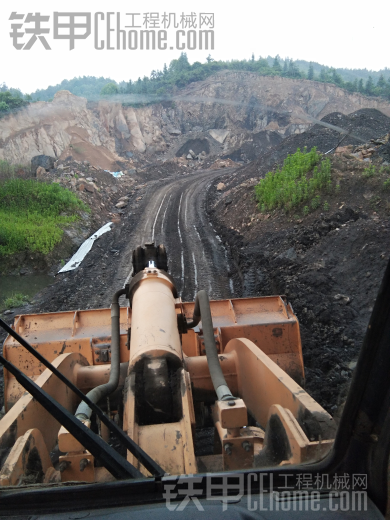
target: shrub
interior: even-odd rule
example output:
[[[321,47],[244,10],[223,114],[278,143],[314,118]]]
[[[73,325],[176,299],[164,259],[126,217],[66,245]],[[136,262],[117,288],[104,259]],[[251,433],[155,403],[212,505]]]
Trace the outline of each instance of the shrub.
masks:
[[[308,206],[304,206],[303,211],[304,216],[307,216],[309,213],[309,208]]]
[[[363,170],[362,175],[362,176],[366,178],[370,178],[374,176],[375,174],[375,165],[371,164],[373,165],[371,165]]]
[[[320,158],[314,146],[310,152],[306,152],[306,147],[302,153],[299,148],[296,153],[287,157],[284,162],[282,169],[275,172],[268,172],[266,175],[255,188],[255,194],[261,211],[267,211],[279,208],[283,208],[289,210],[302,204],[323,191],[328,190],[331,185],[331,164],[329,158],[325,159],[318,165]],[[312,170],[312,176],[308,175]]]
[[[318,208],[320,204],[320,196],[318,195],[312,199],[311,204],[312,209],[314,210]]]
[[[383,189],[386,191],[390,191],[390,178],[385,181],[384,180]]]
[[[13,89],[11,91],[0,91],[0,117],[14,110],[22,107],[28,105],[28,101],[24,100],[21,93]]]
[[[5,308],[9,308],[18,307],[28,302],[28,297],[24,295],[21,293],[14,293],[9,297],[4,300],[4,304]]]
[[[323,210],[327,212],[328,210],[329,212],[330,207],[328,202],[326,200],[323,205]]]
[[[81,209],[89,210],[73,193],[60,186],[56,183],[48,184],[33,180],[11,179],[0,185],[0,255],[8,255],[24,250],[35,251],[47,254],[61,241],[64,226],[77,220]]]
[[[109,96],[116,95],[119,93],[119,89],[117,85],[115,83],[111,82],[112,83],[107,83],[101,90],[100,94],[102,95],[100,96]]]

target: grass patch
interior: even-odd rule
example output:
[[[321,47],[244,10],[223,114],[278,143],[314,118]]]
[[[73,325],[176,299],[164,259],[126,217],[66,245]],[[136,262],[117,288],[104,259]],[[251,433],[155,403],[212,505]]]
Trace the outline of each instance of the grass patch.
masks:
[[[306,203],[303,212],[306,216],[311,208],[314,209],[318,208],[320,204],[320,193],[325,192],[330,192],[332,188],[331,173],[331,164],[329,158],[321,160],[314,146],[309,153],[305,147],[303,153],[299,148],[295,154],[289,155],[284,161],[282,169],[275,172],[269,172],[255,187],[255,194],[259,207],[262,212],[269,211],[282,208],[289,211]]]
[[[4,300],[4,305],[6,309],[17,307],[21,306],[29,301],[29,298],[21,293],[14,293],[9,297]]]
[[[371,164],[373,165],[371,165],[363,170],[362,175],[363,177],[368,178],[372,178],[376,174],[376,170],[375,165]]]
[[[25,250],[47,254],[62,240],[64,226],[79,219],[79,210],[89,211],[91,210],[71,192],[55,183],[48,184],[34,180],[12,179],[0,184],[0,255],[9,255]]]

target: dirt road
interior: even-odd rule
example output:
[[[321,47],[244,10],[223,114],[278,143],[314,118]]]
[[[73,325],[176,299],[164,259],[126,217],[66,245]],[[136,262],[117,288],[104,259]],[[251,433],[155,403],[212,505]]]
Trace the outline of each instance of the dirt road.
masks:
[[[25,312],[53,312],[72,309],[105,307],[109,305],[114,292],[128,282],[132,274],[131,256],[133,249],[148,242],[162,243],[167,247],[169,271],[175,280],[179,294],[184,301],[193,301],[197,290],[207,289],[211,298],[226,298],[234,296],[235,290],[233,280],[229,278],[230,268],[227,252],[207,218],[205,207],[207,188],[215,179],[223,174],[231,175],[234,169],[227,169],[222,172],[218,170],[199,170],[192,174],[172,177],[149,182],[133,194],[121,217],[121,221],[115,225],[112,231],[102,236],[94,245],[91,251],[77,270],[59,275],[56,282],[41,292],[34,303],[20,311]]]
[[[163,243],[168,250],[169,270],[176,282],[178,291],[184,301],[193,300],[198,290],[202,288],[208,290],[211,298],[227,298],[233,295],[234,291],[233,281],[228,279],[229,263],[226,250],[207,218],[205,208],[205,200],[208,187],[216,177],[221,175],[220,171],[206,170],[180,179],[157,181],[149,184],[144,196],[144,205],[137,210],[140,216],[137,225],[126,234],[128,241],[128,250],[123,256],[118,267],[118,275],[125,281],[130,276],[128,258],[132,249],[147,242]],[[229,174],[235,170],[231,169],[225,173]]]

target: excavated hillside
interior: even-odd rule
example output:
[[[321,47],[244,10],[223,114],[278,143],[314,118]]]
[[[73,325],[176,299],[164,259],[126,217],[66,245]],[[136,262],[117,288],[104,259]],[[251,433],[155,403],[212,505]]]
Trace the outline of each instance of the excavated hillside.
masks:
[[[223,71],[201,82],[196,82],[179,91],[170,100],[137,108],[113,101],[89,102],[66,91],[57,92],[52,102],[37,102],[0,120],[0,158],[13,163],[28,164],[33,156],[44,154],[61,160],[71,155],[76,160],[87,160],[94,166],[115,171],[119,169],[136,169],[146,163],[188,154],[190,149],[199,148],[197,154],[203,151],[208,155],[230,155],[233,160],[248,161],[275,146],[284,138],[305,131],[318,119],[334,112],[348,114],[362,108],[375,108],[390,116],[390,104],[379,98],[370,98],[343,90],[334,85],[304,80],[259,76],[255,73]]]

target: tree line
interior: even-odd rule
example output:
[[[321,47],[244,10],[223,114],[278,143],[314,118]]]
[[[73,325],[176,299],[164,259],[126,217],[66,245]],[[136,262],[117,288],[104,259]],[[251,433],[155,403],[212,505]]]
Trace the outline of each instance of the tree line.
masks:
[[[264,76],[277,76],[296,79],[305,79],[327,83],[334,84],[350,92],[355,92],[370,96],[380,96],[390,100],[390,69],[377,72],[373,71],[349,69],[338,69],[322,66],[318,63],[302,61],[297,61],[287,58],[283,60],[280,56],[263,58],[252,55],[250,59],[225,61],[215,60],[209,55],[204,63],[197,61],[190,65],[186,52],[182,52],[178,58],[173,60],[161,70],[152,70],[149,76],[140,77],[138,80],[118,83],[110,78],[87,76],[64,80],[59,84],[35,91],[31,94],[24,94],[18,89],[9,88],[3,83],[0,87],[0,116],[34,101],[51,101],[58,90],[68,90],[74,94],[92,100],[119,95],[132,95],[146,97],[141,103],[154,102],[174,94],[180,89],[193,82],[201,81],[218,72],[224,70],[252,72]]]
[[[197,62],[190,64],[186,53],[182,53],[179,58],[171,61],[168,67],[165,63],[163,70],[153,70],[149,77],[145,76],[135,81],[130,81],[124,85],[119,85],[113,81],[103,87],[100,95],[107,96],[125,94],[160,96],[172,94],[176,90],[184,87],[190,83],[203,80],[215,73],[223,70],[244,71],[252,72],[266,76],[278,76],[296,79],[305,79],[334,84],[351,92],[357,92],[369,96],[381,96],[390,100],[390,71],[385,70],[386,80],[384,73],[380,73],[376,83],[370,74],[365,81],[362,77],[347,81],[342,75],[348,75],[348,71],[339,71],[334,68],[323,67],[316,73],[315,66],[318,70],[318,64],[310,63],[307,71],[302,70],[291,58],[283,60],[277,55],[270,64],[269,58],[260,57],[256,59],[254,55],[248,60],[215,61],[209,54],[205,63]]]

